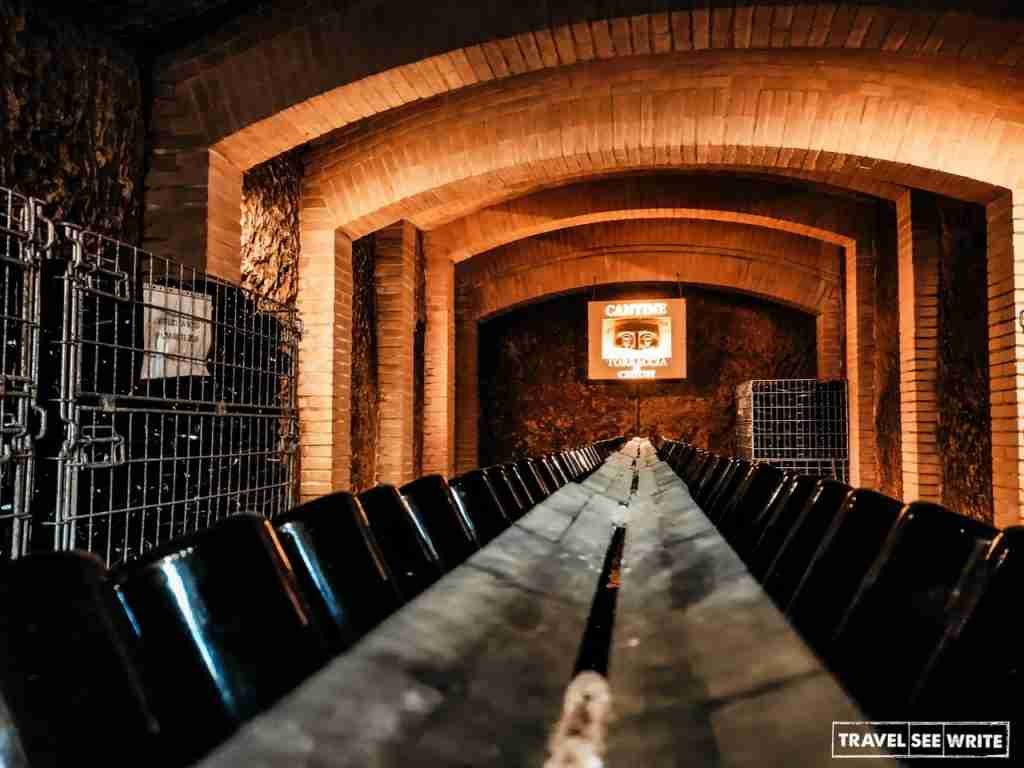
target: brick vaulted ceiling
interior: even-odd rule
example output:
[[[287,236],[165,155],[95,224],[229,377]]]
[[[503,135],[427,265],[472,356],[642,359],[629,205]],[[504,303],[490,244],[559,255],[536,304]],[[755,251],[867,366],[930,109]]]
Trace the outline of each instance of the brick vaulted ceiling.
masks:
[[[161,87],[155,114],[156,150],[175,151],[184,143],[212,146],[240,170],[331,131],[352,176],[344,181],[368,198],[364,204],[339,203],[339,217],[365,218],[382,197],[375,188],[359,189],[361,175],[393,190],[391,203],[453,182],[453,169],[474,152],[493,153],[502,142],[525,163],[544,163],[557,154],[571,170],[584,152],[609,154],[594,167],[634,161],[631,150],[667,151],[663,162],[721,162],[885,177],[898,182],[936,186],[936,171],[1007,186],[1018,184],[1023,105],[1019,103],[1024,27],[1018,20],[977,14],[1013,11],[1013,4],[963,3],[977,12],[955,11],[953,3],[775,3],[676,3],[681,7],[650,12],[651,3],[617,2],[614,8],[567,2],[558,10],[543,3],[503,9],[497,4],[412,4],[402,8],[400,25],[386,3],[278,3],[280,7],[237,19],[216,35],[164,59],[157,71]],[[465,169],[476,178],[491,171],[511,175],[508,168],[478,161]],[[425,144],[447,169],[433,169],[414,153]],[[417,179],[388,177],[387,168],[402,165],[415,168]],[[967,183],[961,195],[978,199],[986,194]],[[659,135],[663,116],[678,127]],[[520,133],[527,145],[508,144],[511,133]],[[777,147],[784,151],[764,158],[760,147]],[[445,133],[444,152],[437,152],[437,130]],[[586,124],[593,135],[572,135]],[[687,155],[687,145],[708,149]]]
[[[173,82],[203,113],[199,130],[210,145],[232,136],[222,147],[230,158],[243,168],[307,140],[318,129],[339,127],[402,105],[484,82],[587,61],[678,52],[811,49],[875,52],[933,60],[928,65],[952,71],[964,64],[990,64],[1013,73],[1024,63],[1024,25],[1017,19],[1019,3],[870,0],[843,3],[713,2],[668,1],[664,10],[651,12],[652,1],[601,3],[567,1],[558,3],[493,3],[277,2],[162,60],[159,69],[164,82]],[[275,139],[251,144],[239,132],[247,128],[262,133],[256,124],[294,106],[294,113],[276,120]],[[305,113],[323,111],[317,126]],[[318,96],[320,100],[299,109],[298,105]]]
[[[606,283],[667,281],[723,287],[791,305],[811,314],[819,314],[826,299],[839,286],[841,253],[837,246],[787,232],[730,221],[643,220],[601,222],[553,231],[496,248],[459,266],[458,290],[473,293],[474,310],[480,318],[550,295]]]
[[[610,221],[643,220],[711,220],[767,227],[848,247],[874,225],[872,208],[865,198],[828,191],[826,186],[735,175],[726,178],[697,172],[672,174],[627,176],[582,182],[543,190],[490,206],[427,231],[424,243],[432,254],[444,253],[457,263],[524,238],[563,229]]]
[[[404,218],[427,230],[538,189],[620,173],[702,168],[767,173],[841,186],[892,199],[897,185],[925,188],[983,204],[1024,183],[1024,105],[1020,101],[1024,60],[1024,27],[1013,7],[996,3],[908,2],[789,3],[765,2],[645,2],[530,4],[410,4],[397,16],[393,3],[334,4],[312,0],[273,7],[238,19],[214,35],[159,61],[153,144],[158,162],[149,177],[150,192],[198,178],[182,158],[208,147],[238,172],[289,148],[309,142],[303,219],[318,229],[338,228],[354,238]],[[231,198],[221,194],[211,170],[209,200]]]
[[[469,88],[425,106],[396,110],[332,134],[310,153],[307,166],[312,205],[317,197],[339,225],[355,237],[402,217],[427,224],[432,215],[458,216],[479,199],[530,192],[532,186],[612,171],[718,166],[792,169],[818,175],[833,173],[924,188],[986,203],[995,196],[990,184],[1015,187],[1024,165],[1016,161],[1024,147],[1024,127],[1008,121],[1024,118],[1024,109],[1016,95],[990,87],[988,79],[968,79],[965,67],[936,82],[929,62],[888,56],[817,51],[767,51],[628,57],[548,70]]]

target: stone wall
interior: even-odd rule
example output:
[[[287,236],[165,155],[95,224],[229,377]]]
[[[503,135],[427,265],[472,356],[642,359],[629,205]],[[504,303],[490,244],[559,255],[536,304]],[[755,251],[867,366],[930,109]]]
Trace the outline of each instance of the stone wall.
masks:
[[[482,464],[554,450],[614,434],[633,432],[636,415],[635,395],[640,397],[640,432],[686,438],[718,451],[735,452],[735,385],[752,378],[815,377],[815,319],[806,313],[760,300],[702,289],[686,288],[687,316],[688,379],[680,382],[637,383],[589,382],[586,377],[587,353],[586,305],[589,295],[578,294],[557,298],[506,314],[480,325],[481,411],[479,456]],[[616,291],[602,290],[599,299],[645,295],[676,296],[675,290],[633,287]]]
[[[294,304],[298,286],[297,271],[300,251],[299,214],[302,173],[301,151],[296,150],[277,157],[253,168],[244,175],[242,193],[241,277],[243,285],[262,295],[286,304]]]
[[[939,297],[938,312],[939,334],[936,394],[938,401],[937,441],[942,472],[942,503],[958,512],[989,522],[993,520],[992,469],[992,442],[989,417],[989,388],[985,213],[983,208],[938,198],[938,211],[942,234],[939,267]]]
[[[140,229],[141,192],[144,168],[144,102],[142,79],[134,58],[97,34],[83,30],[25,0],[0,0],[0,151],[0,184],[45,200],[47,214],[134,242]]]
[[[353,491],[360,491],[376,485],[379,405],[379,394],[377,356],[377,318],[374,273],[375,256],[373,235],[352,242],[353,287],[352,310],[351,409],[351,485]]]

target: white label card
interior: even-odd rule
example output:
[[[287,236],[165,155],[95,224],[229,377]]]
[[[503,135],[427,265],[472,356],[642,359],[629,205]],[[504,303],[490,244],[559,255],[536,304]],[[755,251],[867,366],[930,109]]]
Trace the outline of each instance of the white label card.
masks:
[[[187,376],[209,376],[206,360],[211,346],[213,309],[212,298],[208,295],[147,283],[143,287],[145,348],[141,376],[142,380]]]

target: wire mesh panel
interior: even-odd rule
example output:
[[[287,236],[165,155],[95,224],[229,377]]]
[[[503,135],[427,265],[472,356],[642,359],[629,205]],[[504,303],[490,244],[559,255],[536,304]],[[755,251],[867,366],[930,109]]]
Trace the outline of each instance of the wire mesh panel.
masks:
[[[296,437],[295,382],[299,328],[294,311],[197,270],[74,226],[60,225],[64,317],[60,343],[60,413],[66,435],[59,460],[57,513],[53,520],[56,547],[92,550],[111,563],[129,559],[164,541],[207,526],[228,515],[249,511],[272,516],[292,505]]]
[[[52,243],[52,225],[37,214],[38,202],[0,187],[0,559],[16,557],[28,551],[31,529],[31,501],[35,460],[33,447],[36,429],[42,429],[43,422],[36,416],[41,412],[37,405],[38,387],[40,254]]]
[[[769,462],[784,469],[847,481],[849,474],[848,447],[847,389],[845,381],[822,382],[811,379],[750,380],[737,387],[737,441],[739,454],[748,460]]]

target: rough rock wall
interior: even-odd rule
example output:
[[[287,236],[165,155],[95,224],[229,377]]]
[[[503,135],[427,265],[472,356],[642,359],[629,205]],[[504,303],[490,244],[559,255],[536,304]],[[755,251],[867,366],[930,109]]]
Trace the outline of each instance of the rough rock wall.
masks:
[[[989,397],[988,336],[985,210],[981,207],[938,198],[939,221],[942,232],[939,276],[937,397],[939,408],[937,436],[942,472],[942,504],[963,514],[989,522],[993,521],[992,466]]]
[[[634,432],[637,393],[640,399],[640,433],[650,435],[681,436],[718,451],[735,451],[735,386],[750,378],[815,377],[815,319],[805,313],[759,300],[690,287],[683,292],[687,300],[688,379],[680,382],[635,383],[589,382],[586,377],[587,358],[586,295],[576,294],[550,300],[501,316],[482,325],[480,336],[481,399],[480,458],[486,464],[528,454],[542,453],[615,434]],[[602,292],[601,298],[677,295],[675,291],[649,287]]]
[[[286,304],[294,303],[297,290],[297,277],[300,249],[299,214],[303,169],[300,150],[294,150],[274,158],[249,170],[243,177],[241,229],[241,276],[243,285],[262,295]]]
[[[45,200],[47,214],[134,242],[138,235],[144,161],[144,126],[143,87],[139,67],[131,56],[98,35],[57,18],[28,0],[0,0],[0,184]]]
[[[898,264],[895,209],[891,205],[878,212],[875,247],[876,254],[874,287],[875,291],[875,321],[874,336],[875,348],[874,387],[875,393],[874,414],[876,437],[876,451],[880,491],[897,499],[902,498],[902,479],[900,403]]]
[[[371,487],[376,484],[378,437],[379,389],[377,368],[376,305],[374,275],[374,237],[370,235],[353,242],[352,358],[351,363],[351,488],[357,492]]]

